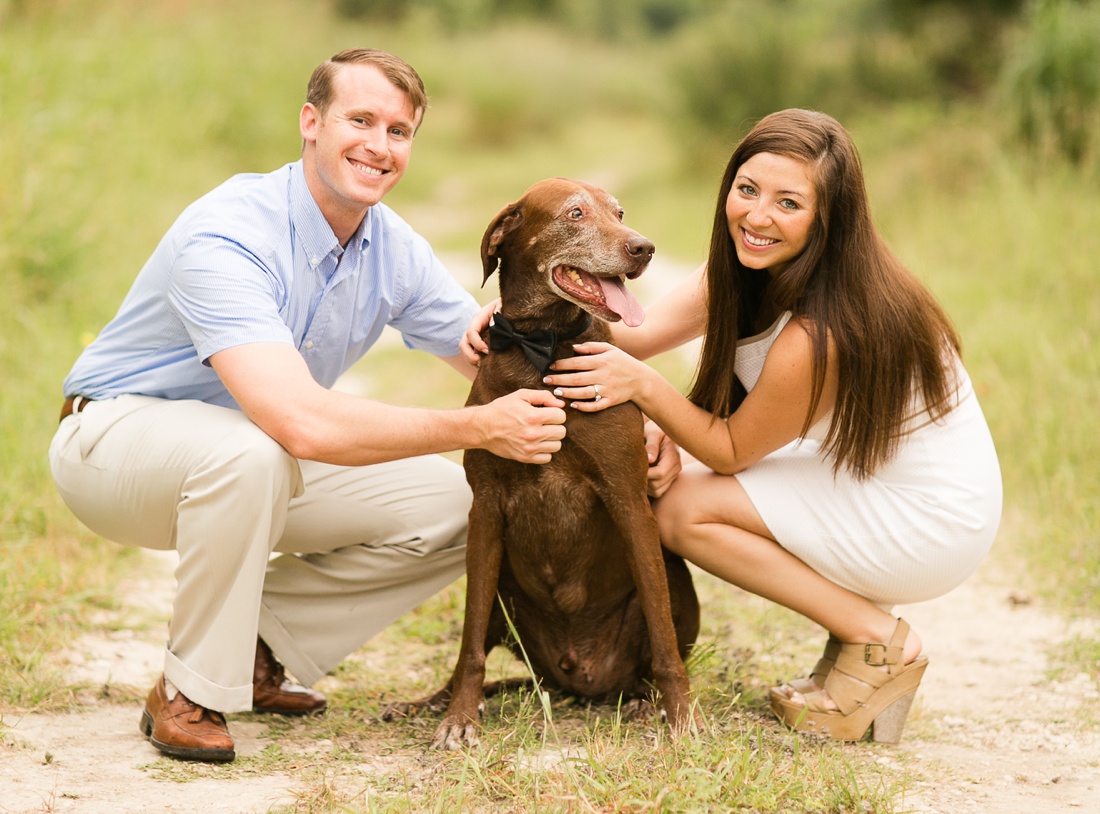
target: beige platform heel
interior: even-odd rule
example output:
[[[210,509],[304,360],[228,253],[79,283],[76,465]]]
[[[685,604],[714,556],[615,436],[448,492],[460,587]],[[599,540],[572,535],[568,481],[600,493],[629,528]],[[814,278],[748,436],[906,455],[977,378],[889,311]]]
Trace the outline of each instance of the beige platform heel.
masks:
[[[772,711],[787,725],[800,731],[816,732],[837,740],[859,741],[871,730],[875,742],[896,743],[900,741],[908,713],[929,660],[922,655],[909,664],[901,664],[909,625],[900,618],[889,643],[843,643],[839,646],[835,664],[825,681],[824,690],[806,693],[804,705],[774,692],[771,697]],[[837,709],[826,708],[830,699]]]

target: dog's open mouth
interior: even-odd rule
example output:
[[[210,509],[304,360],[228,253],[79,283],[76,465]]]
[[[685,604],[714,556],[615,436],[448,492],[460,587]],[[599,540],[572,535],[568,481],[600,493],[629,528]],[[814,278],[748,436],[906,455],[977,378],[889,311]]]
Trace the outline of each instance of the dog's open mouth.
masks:
[[[564,265],[553,268],[552,277],[555,284],[563,291],[575,299],[588,304],[600,311],[605,319],[621,318],[626,325],[633,327],[641,324],[644,319],[644,312],[639,302],[628,290],[625,285],[624,277],[599,277],[581,269]]]

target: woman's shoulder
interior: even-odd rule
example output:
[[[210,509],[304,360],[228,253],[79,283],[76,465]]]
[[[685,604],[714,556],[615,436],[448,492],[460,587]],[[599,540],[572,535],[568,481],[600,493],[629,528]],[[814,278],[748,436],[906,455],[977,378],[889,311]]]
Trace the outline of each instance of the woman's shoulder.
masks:
[[[753,390],[762,373],[766,363],[774,368],[808,368],[812,363],[813,344],[811,334],[803,321],[795,317],[789,310],[781,314],[768,328],[756,335],[739,341],[734,363],[735,372],[747,390]]]
[[[738,340],[738,348],[763,347],[765,350],[773,344],[786,327],[794,319],[792,311],[784,311],[764,329],[752,335]]]
[[[785,312],[769,330],[772,336],[772,347],[779,345],[781,350],[792,353],[811,353],[818,334],[823,330],[828,352],[832,355],[836,349],[835,337],[828,325],[806,316]]]

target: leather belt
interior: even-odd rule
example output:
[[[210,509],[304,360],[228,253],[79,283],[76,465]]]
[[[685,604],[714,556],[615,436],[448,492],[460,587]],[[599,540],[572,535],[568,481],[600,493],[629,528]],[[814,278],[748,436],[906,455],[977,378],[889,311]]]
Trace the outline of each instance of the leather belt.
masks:
[[[63,420],[72,414],[81,412],[93,400],[82,396],[73,396],[66,399],[61,410],[59,421]]]

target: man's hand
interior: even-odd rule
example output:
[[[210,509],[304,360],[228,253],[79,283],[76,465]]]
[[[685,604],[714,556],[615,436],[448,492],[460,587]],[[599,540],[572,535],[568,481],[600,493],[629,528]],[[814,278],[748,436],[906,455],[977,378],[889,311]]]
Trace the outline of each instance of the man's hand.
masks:
[[[493,314],[500,309],[501,301],[498,297],[477,311],[472,318],[463,337],[460,341],[460,353],[470,365],[478,366],[481,357],[489,352],[489,348],[481,336],[481,332],[488,327]]]
[[[658,498],[664,494],[681,472],[682,464],[679,448],[654,422],[647,420],[645,424],[645,441],[647,454],[650,466],[647,478],[647,491],[650,496]]]
[[[560,450],[562,439],[566,436],[564,402],[547,391],[523,389],[501,397],[479,408],[483,415],[483,429],[487,441],[480,446],[496,455],[526,463],[544,464],[550,462],[552,454]]]

